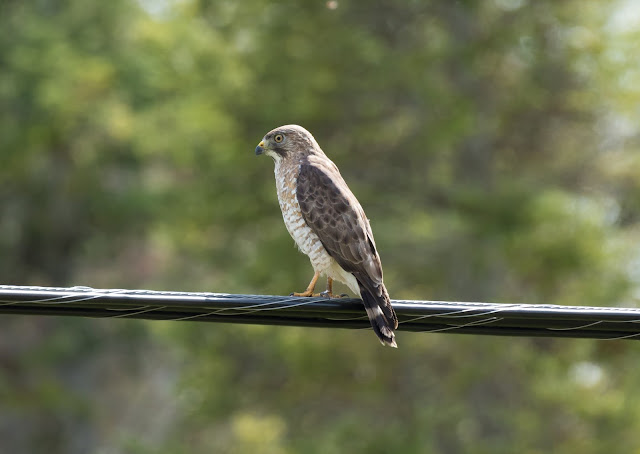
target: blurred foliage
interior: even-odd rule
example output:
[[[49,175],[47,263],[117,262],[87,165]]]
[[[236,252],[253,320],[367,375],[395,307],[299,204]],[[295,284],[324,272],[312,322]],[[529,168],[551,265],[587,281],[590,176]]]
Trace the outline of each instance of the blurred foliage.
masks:
[[[0,269],[4,283],[284,294],[304,288],[312,271],[307,259],[296,251],[283,225],[276,200],[271,161],[253,156],[253,148],[267,130],[285,123],[307,126],[340,169],[371,218],[391,295],[398,298],[596,305],[635,305],[640,274],[640,117],[640,73],[636,59],[640,11],[631,0],[592,2],[539,0],[356,2],[337,1],[119,0],[98,3],[77,0],[6,1],[0,7]],[[4,316],[0,322],[0,439],[6,452],[115,453],[321,453],[346,452],[465,453],[585,453],[634,452],[640,444],[640,357],[635,343],[503,338],[398,333],[399,350],[382,349],[370,332],[187,323],[76,320]]]

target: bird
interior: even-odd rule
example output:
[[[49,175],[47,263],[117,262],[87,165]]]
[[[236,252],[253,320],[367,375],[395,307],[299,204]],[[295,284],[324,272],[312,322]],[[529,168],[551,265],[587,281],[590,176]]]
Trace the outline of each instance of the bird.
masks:
[[[291,296],[306,297],[314,296],[337,297],[333,293],[333,280],[344,283],[352,291],[361,297],[373,330],[383,345],[397,347],[394,331],[398,326],[398,320],[383,280],[382,266],[369,221],[361,205],[347,185],[338,168],[325,154],[311,133],[301,126],[292,124],[278,127],[268,132],[255,148],[255,155],[267,155],[273,159],[278,200],[286,227],[300,251],[308,256],[315,273],[305,291],[292,293]],[[313,293],[320,275],[327,276],[327,290],[320,293]]]

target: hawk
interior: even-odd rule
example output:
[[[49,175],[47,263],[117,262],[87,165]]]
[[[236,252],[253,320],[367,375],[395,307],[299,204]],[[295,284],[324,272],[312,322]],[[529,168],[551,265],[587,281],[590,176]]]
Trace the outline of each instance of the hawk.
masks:
[[[356,295],[360,295],[374,331],[383,344],[396,347],[394,331],[399,324],[383,280],[382,268],[369,222],[360,204],[347,185],[335,164],[327,157],[311,134],[299,125],[285,125],[269,131],[255,149],[256,155],[266,154],[274,160],[277,195],[286,227],[299,249],[309,257],[314,270],[314,275],[305,292],[291,294],[295,296],[324,296],[333,297],[332,288],[334,279],[347,285]],[[327,291],[316,294],[312,293],[321,274],[327,275]]]

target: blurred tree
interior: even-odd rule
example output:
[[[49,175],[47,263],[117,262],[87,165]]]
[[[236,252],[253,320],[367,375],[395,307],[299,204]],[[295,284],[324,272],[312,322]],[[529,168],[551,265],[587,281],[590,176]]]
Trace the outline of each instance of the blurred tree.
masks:
[[[132,150],[131,100],[135,79],[124,85],[121,72],[134,69],[128,62],[132,23],[146,16],[127,0],[95,5],[78,1],[45,1],[41,2],[3,2],[0,8],[0,150],[3,165],[0,170],[0,270],[4,283],[44,285],[73,285],[87,276],[105,276],[91,284],[134,285],[144,278],[143,259],[135,252],[145,240],[154,205],[153,192],[140,178],[144,163]],[[3,409],[0,415],[1,450],[16,452],[87,452],[129,429],[115,427],[115,421],[142,420],[142,415],[152,409],[159,387],[142,378],[156,372],[171,378],[174,362],[154,359],[159,348],[141,324],[25,317],[3,317],[0,321],[0,397]],[[144,400],[139,410],[118,404],[126,399],[135,405],[135,392]],[[128,263],[128,272],[122,273],[121,264]],[[136,433],[146,428],[137,423]]]
[[[401,298],[578,304],[628,304],[637,279],[640,161],[638,157],[638,73],[632,56],[639,34],[627,23],[638,12],[623,2],[497,0],[485,2],[269,2],[121,0],[103,3],[47,0],[3,3],[0,25],[0,154],[6,163],[0,170],[0,267],[6,283],[99,286],[287,294],[306,282],[312,270],[305,257],[296,252],[279,216],[270,161],[254,158],[251,152],[266,130],[293,121],[310,129],[329,156],[336,161],[371,218],[392,297]],[[533,452],[599,453],[638,445],[637,353],[631,344],[539,339],[499,339],[399,333],[400,350],[382,349],[367,332],[199,324],[145,323],[5,317],[0,338],[0,394],[13,411],[0,416],[0,436],[9,451],[97,452]]]

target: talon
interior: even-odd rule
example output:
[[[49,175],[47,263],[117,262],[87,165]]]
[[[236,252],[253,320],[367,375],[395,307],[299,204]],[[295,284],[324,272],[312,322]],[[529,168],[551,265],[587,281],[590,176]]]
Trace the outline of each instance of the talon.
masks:
[[[304,292],[294,292],[290,294],[290,296],[301,297],[315,297],[334,298],[338,298],[349,297],[349,295],[345,293],[338,295],[333,293],[333,278],[327,278],[327,288],[325,291],[318,293],[313,293],[316,284],[319,276],[319,272],[316,272],[313,277],[307,288]]]
[[[335,298],[336,296],[333,292],[333,280],[331,277],[327,277],[327,289],[323,292],[321,294],[322,296],[330,298]]]
[[[290,294],[290,296],[303,297],[319,296],[321,294],[314,294],[313,291],[314,289],[319,276],[319,272],[316,272],[313,277],[307,288],[304,292],[294,292]]]
[[[313,292],[306,291],[304,292],[294,292],[290,294],[290,296],[301,297],[306,297],[317,296],[312,293]]]
[[[339,298],[348,297],[349,295],[344,293],[342,294],[335,294],[327,290],[325,291],[320,293],[319,296],[330,298]]]

